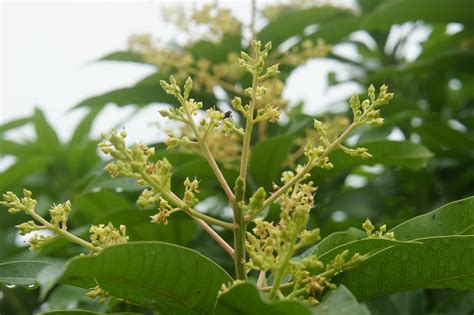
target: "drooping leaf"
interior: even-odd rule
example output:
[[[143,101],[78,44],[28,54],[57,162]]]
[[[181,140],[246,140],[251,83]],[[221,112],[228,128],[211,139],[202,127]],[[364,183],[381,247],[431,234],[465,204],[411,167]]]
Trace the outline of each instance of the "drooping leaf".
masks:
[[[294,315],[309,315],[313,314],[309,308],[302,304],[296,301],[273,301],[271,300],[257,289],[253,284],[247,282],[237,284],[228,291],[224,293],[219,297],[215,313],[217,315],[258,315],[262,314],[283,315],[289,314]]]
[[[340,285],[336,290],[329,293],[321,303],[316,306],[313,313],[320,315],[370,315],[370,312],[366,306],[362,304],[358,303],[357,299],[351,293],[344,285]]]
[[[137,242],[107,247],[96,257],[78,257],[69,262],[63,275],[61,281],[66,284],[87,288],[95,287],[97,284],[112,295],[125,300],[169,314],[210,314],[214,307],[218,290],[222,284],[231,281],[230,276],[220,267],[202,255],[190,249],[170,244],[159,242]]]

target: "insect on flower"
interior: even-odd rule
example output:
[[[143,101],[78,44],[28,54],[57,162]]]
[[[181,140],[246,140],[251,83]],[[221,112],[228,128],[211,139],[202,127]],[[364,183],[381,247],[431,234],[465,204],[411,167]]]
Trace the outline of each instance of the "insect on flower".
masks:
[[[230,111],[228,111],[224,113],[224,119],[231,118],[232,118],[232,112]]]

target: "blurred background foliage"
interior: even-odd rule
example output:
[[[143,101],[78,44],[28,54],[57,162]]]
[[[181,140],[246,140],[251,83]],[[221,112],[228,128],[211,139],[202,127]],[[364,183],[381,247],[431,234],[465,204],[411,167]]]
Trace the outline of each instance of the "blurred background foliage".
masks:
[[[351,75],[340,79],[333,72],[328,75],[329,89],[353,82],[362,90],[370,84],[387,84],[397,97],[382,112],[386,122],[382,128],[360,128],[348,142],[363,143],[375,157],[363,163],[338,153],[332,159],[336,167],[330,171],[315,170],[313,177],[319,187],[312,225],[320,226],[324,235],[359,225],[368,216],[374,222],[386,222],[389,227],[442,205],[474,194],[474,3],[470,0],[358,0],[356,9],[341,8],[336,5],[315,5],[309,0],[260,8],[257,18],[261,26],[255,35],[263,42],[272,41],[274,48],[270,60],[282,62],[280,80],[272,82],[274,102],[279,102],[285,113],[281,123],[270,125],[260,124],[253,140],[254,147],[250,163],[251,188],[268,187],[277,182],[282,171],[298,162],[301,157],[299,149],[314,118],[306,113],[304,104],[281,98],[281,86],[294,70],[306,61],[324,54],[328,47],[348,47],[356,53],[349,56],[342,49],[333,49],[324,57],[345,67]],[[126,224],[131,240],[160,240],[188,246],[203,253],[231,271],[232,266],[224,251],[217,246],[185,216],[174,216],[167,226],[150,224],[148,218],[153,211],[138,210],[135,202],[141,187],[127,179],[111,179],[102,171],[105,163],[97,153],[98,135],[89,134],[95,118],[107,104],[113,103],[120,107],[132,105],[140,110],[156,102],[177,106],[159,87],[158,81],[173,74],[182,81],[189,73],[198,84],[192,96],[208,107],[215,106],[227,112],[231,100],[249,80],[234,64],[238,51],[248,51],[247,29],[226,10],[211,10],[205,17],[207,36],[191,36],[185,46],[170,44],[159,48],[148,36],[138,35],[131,37],[128,50],[113,52],[101,58],[100,62],[115,61],[153,64],[156,72],[133,85],[88,98],[75,107],[87,107],[88,113],[67,142],[60,142],[54,127],[37,108],[30,117],[7,122],[0,126],[0,152],[3,157],[15,158],[13,163],[1,172],[0,191],[20,192],[24,186],[33,191],[39,200],[39,210],[45,212],[50,204],[70,199],[74,205],[70,223],[74,233],[85,236],[91,223],[108,222]],[[399,293],[366,302],[373,314],[471,314],[474,310],[474,295],[470,292],[456,292],[448,290],[418,290]],[[174,186],[178,190],[185,178],[195,176],[200,179],[202,189],[199,210],[229,219],[231,210],[225,208],[225,197],[204,159],[192,150],[166,150],[164,143],[155,143],[158,158],[166,156],[174,166]],[[78,307],[99,311],[105,308],[83,295],[82,289],[58,285],[47,297],[47,303],[39,299],[36,291],[0,288],[0,314],[30,314],[33,310]],[[26,259],[62,262],[81,252],[79,248],[58,239],[37,253],[28,252],[13,227],[24,219],[0,211],[0,262]],[[216,137],[214,152],[220,155],[226,177],[233,183],[238,171],[234,159],[238,151],[233,140]],[[330,121],[335,128],[351,117],[348,107],[334,106],[317,115],[318,119]],[[185,18],[175,12],[167,16],[185,31],[191,32],[194,25],[203,25],[202,12]],[[27,124],[34,126],[36,137],[27,141],[12,141],[10,135]],[[420,30],[426,32],[416,56],[407,53],[414,33]],[[134,308],[117,303],[113,310],[130,310]],[[292,55],[304,55],[302,60],[292,60]],[[234,120],[239,120],[239,113],[233,113]],[[396,134],[396,141],[386,139]],[[276,215],[271,208],[267,216]]]

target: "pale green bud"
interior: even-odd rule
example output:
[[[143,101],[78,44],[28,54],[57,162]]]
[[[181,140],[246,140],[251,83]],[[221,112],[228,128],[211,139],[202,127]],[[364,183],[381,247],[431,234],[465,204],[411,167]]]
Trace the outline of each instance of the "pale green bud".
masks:
[[[266,197],[266,193],[264,188],[260,186],[250,199],[249,202],[249,212],[252,214],[258,212],[262,207]]]

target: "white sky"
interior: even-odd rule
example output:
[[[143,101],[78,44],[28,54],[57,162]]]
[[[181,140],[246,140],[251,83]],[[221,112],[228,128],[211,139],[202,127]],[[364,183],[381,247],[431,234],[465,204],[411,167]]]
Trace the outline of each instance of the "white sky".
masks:
[[[54,2],[36,1],[27,2],[10,0],[1,2],[1,73],[0,96],[1,104],[0,123],[32,114],[35,105],[42,108],[63,139],[67,139],[85,112],[84,110],[67,111],[73,106],[87,97],[131,84],[153,71],[151,67],[136,64],[107,62],[93,63],[97,58],[110,52],[125,49],[128,36],[133,33],[150,33],[165,41],[177,35],[173,28],[163,22],[160,12],[160,6],[174,1],[111,1],[107,2],[71,1]],[[329,70],[343,73],[341,67],[326,61],[314,61],[297,70],[291,78],[284,95],[293,102],[304,99],[308,104],[308,112],[319,112],[324,106],[336,100],[345,100],[356,87],[350,86],[329,93],[325,90],[326,74]],[[159,119],[156,108],[152,106],[125,124],[133,141],[152,141],[161,136],[156,129],[146,130],[147,125]],[[132,106],[118,110],[113,106],[109,106],[96,122],[93,133],[108,130],[132,112]],[[245,18],[249,16],[250,0],[219,2],[224,5],[232,8],[239,17]],[[23,135],[13,135],[17,138],[31,134],[27,129]],[[189,8],[193,1],[185,1]]]

